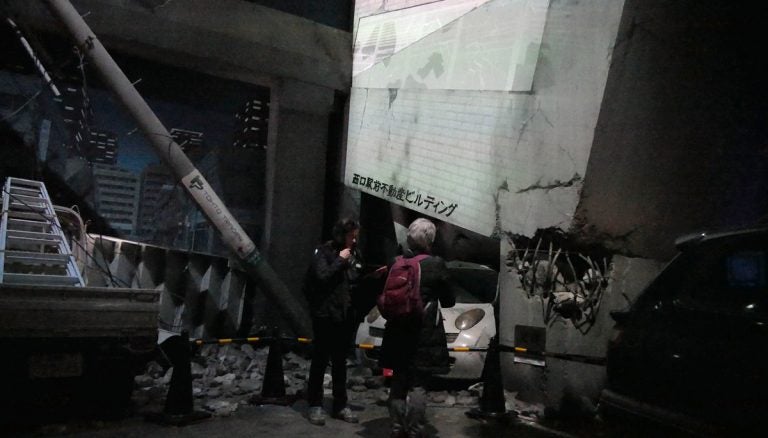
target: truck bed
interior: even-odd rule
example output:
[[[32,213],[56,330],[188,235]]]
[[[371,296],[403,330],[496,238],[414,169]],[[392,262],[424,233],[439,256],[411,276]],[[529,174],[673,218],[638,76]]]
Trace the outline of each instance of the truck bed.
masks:
[[[159,300],[160,295],[158,291],[150,289],[142,289],[21,285],[0,285],[0,338],[91,338],[156,337]]]

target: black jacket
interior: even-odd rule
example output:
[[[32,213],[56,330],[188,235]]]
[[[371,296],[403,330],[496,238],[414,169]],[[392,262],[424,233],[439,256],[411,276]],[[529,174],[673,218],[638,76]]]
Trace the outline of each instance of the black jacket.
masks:
[[[350,282],[350,263],[338,255],[341,249],[336,249],[331,242],[326,242],[315,249],[305,283],[305,290],[312,318],[324,318],[339,322],[351,317]]]
[[[425,314],[420,320],[400,321],[387,321],[383,338],[380,362],[380,367],[396,369],[413,366],[416,371],[433,374],[443,374],[449,372],[449,358],[444,327],[441,314],[438,314],[438,301],[442,307],[452,307],[455,303],[455,297],[449,285],[449,273],[444,260],[436,256],[432,256],[420,261],[421,273],[420,291],[425,307]],[[413,253],[407,253],[405,257],[413,256]]]

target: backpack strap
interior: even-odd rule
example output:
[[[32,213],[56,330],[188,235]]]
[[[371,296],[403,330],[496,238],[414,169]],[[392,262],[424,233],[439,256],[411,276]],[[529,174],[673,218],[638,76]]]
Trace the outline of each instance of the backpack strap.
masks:
[[[420,262],[430,256],[426,254],[420,254],[403,260],[407,260],[411,264],[415,264],[417,270],[416,271],[417,284],[420,290],[421,284],[421,271]]]
[[[420,254],[409,258],[409,260],[413,260],[419,262],[419,263],[423,260],[430,257],[430,255],[426,254]],[[401,257],[403,256],[398,256]]]
[[[420,262],[427,258],[431,256],[427,254],[420,254],[412,257],[408,259],[410,261],[415,264],[416,268],[417,285],[419,289],[419,294],[421,294],[421,271]],[[425,313],[429,306],[429,302],[425,303],[421,303],[424,305],[423,309]]]

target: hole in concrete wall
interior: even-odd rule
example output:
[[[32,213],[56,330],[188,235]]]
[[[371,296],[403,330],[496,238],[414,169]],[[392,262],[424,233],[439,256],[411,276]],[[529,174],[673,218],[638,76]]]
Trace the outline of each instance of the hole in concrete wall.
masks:
[[[556,321],[561,320],[570,321],[582,334],[586,334],[594,324],[610,277],[612,254],[603,248],[597,247],[586,247],[576,244],[568,234],[556,229],[544,229],[539,231],[531,238],[520,236],[511,236],[513,248],[506,256],[506,266],[517,273],[522,289],[528,298],[540,297],[542,305],[542,316],[545,323],[549,326]]]

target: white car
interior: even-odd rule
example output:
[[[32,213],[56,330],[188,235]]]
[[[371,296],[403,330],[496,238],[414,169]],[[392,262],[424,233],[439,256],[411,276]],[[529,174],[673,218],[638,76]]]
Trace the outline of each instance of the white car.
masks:
[[[452,261],[447,263],[456,300],[455,307],[441,309],[447,344],[451,358],[451,369],[449,373],[440,377],[452,379],[464,379],[475,380],[481,378],[485,356],[490,340],[496,333],[493,304],[497,296],[498,272],[486,266],[467,262]],[[358,347],[358,358],[367,365],[376,366],[386,322],[375,306],[358,327],[355,343]],[[483,350],[481,351],[461,351],[465,348]]]

